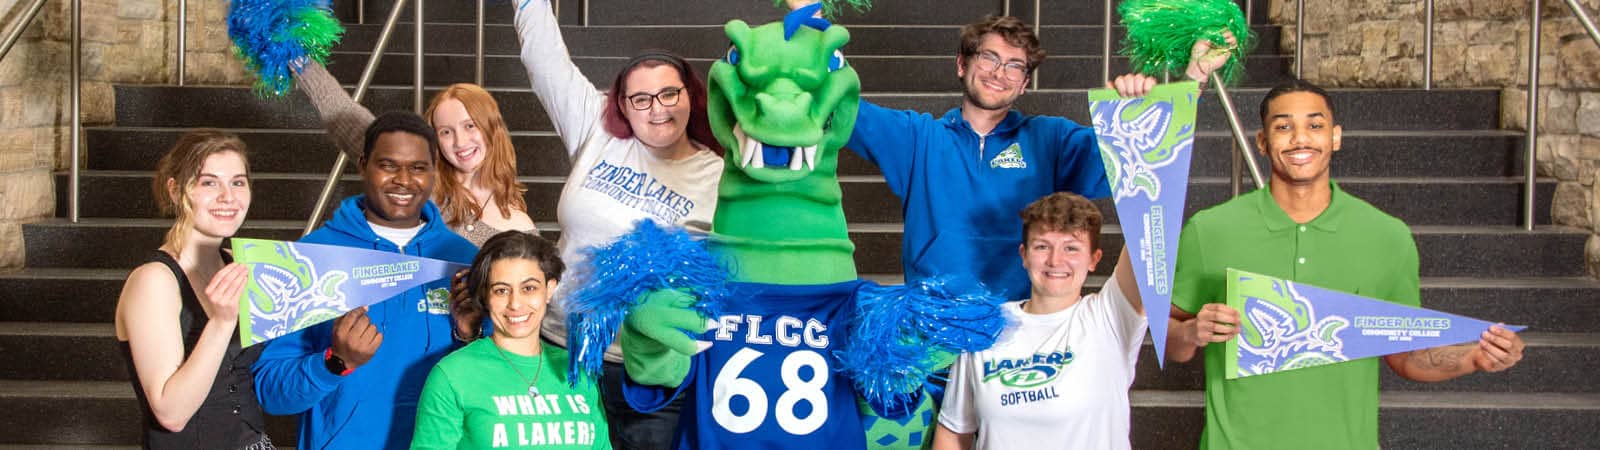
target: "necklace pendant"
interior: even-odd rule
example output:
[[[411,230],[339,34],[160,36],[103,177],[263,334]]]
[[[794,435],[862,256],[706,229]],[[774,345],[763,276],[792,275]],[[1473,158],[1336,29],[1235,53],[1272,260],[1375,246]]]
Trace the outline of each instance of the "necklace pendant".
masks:
[[[528,387],[528,395],[531,397],[536,398],[540,396],[540,392],[536,386],[530,384]]]

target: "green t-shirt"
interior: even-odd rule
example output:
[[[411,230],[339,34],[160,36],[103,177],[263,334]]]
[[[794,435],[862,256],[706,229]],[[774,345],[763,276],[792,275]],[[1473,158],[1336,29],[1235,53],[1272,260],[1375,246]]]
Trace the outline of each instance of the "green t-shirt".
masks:
[[[1411,306],[1419,306],[1418,256],[1411,232],[1403,222],[1344,192],[1334,183],[1330,206],[1310,223],[1296,224],[1273,200],[1268,189],[1260,189],[1195,214],[1182,230],[1175,272],[1172,304],[1188,312],[1198,312],[1205,303],[1223,302],[1226,291],[1225,269],[1234,268]],[[1206,424],[1199,449],[1373,449],[1378,445],[1379,358],[1367,358],[1336,364],[1226,381],[1224,345],[1208,345],[1205,350],[1206,396]]]
[[[610,449],[607,426],[596,383],[591,380],[582,380],[575,389],[567,384],[568,351],[553,345],[544,345],[540,356],[528,357],[505,351],[503,359],[492,339],[478,340],[444,357],[429,373],[419,401],[412,449]],[[528,395],[528,381],[537,373],[538,398]],[[507,359],[517,366],[517,371],[508,364]]]

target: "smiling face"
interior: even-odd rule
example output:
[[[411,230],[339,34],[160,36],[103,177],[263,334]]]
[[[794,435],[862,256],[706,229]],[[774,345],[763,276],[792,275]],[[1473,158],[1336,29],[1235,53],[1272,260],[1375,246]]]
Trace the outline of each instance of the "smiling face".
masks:
[[[1324,97],[1315,93],[1302,91],[1283,94],[1271,100],[1266,107],[1264,128],[1258,133],[1258,146],[1271,162],[1272,176],[1271,185],[1326,185],[1329,181],[1329,170],[1332,154],[1340,149],[1342,130],[1334,121],[1331,110]]]
[[[470,115],[462,102],[452,98],[439,103],[430,119],[439,137],[442,157],[452,168],[463,174],[475,173],[484,161],[487,153],[482,132],[479,126]]]
[[[375,141],[372,149],[362,162],[362,178],[364,189],[367,220],[379,225],[394,228],[411,228],[420,224],[423,207],[430,197],[436,174],[434,163],[427,139],[412,133],[401,131],[391,131],[379,135]]]
[[[626,76],[623,84],[625,93],[620,106],[635,136],[640,142],[653,149],[670,149],[688,139],[686,131],[692,110],[685,87],[685,83],[673,65],[657,62],[644,62]],[[647,99],[649,107],[641,111],[634,104],[644,105]]]
[[[251,190],[245,159],[238,153],[231,150],[210,154],[205,160],[194,182],[188,189],[184,199],[188,204],[194,231],[212,238],[232,237],[243,223],[251,201]]]
[[[541,322],[550,296],[557,286],[557,281],[548,279],[536,260],[524,258],[508,258],[495,261],[490,268],[487,289],[483,300],[494,326],[494,339],[538,339]]]
[[[1075,300],[1079,296],[1089,274],[1098,263],[1102,255],[1100,249],[1093,249],[1088,231],[1082,229],[1069,232],[1042,230],[1039,226],[1027,232],[1027,238],[1019,248],[1023,263],[1032,284],[1032,298],[1036,300],[1050,299],[1065,300]]]
[[[990,33],[984,35],[975,55],[958,57],[958,75],[962,80],[964,91],[964,104],[986,110],[1008,110],[1024,91],[1027,81],[1026,75],[1019,81],[1008,80],[1006,73],[1009,69],[1005,65],[1020,65],[1025,69],[1027,65],[1027,53],[1025,49],[1006,42],[1000,34]],[[986,66],[983,60],[985,54],[998,60],[999,66],[993,70],[982,70]]]

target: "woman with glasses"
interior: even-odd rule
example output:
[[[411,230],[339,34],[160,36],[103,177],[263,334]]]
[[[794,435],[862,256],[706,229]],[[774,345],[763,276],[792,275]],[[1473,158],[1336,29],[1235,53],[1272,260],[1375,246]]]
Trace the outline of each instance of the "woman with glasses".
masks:
[[[706,87],[682,58],[666,52],[647,52],[630,60],[611,82],[609,92],[600,92],[578,69],[571,58],[547,0],[517,1],[516,27],[521,43],[521,56],[534,90],[562,139],[573,165],[562,192],[557,212],[562,234],[560,243],[561,257],[577,271],[585,269],[582,249],[612,242],[643,219],[709,231],[722,169],[721,150],[711,132],[706,115]],[[657,412],[644,414],[633,412],[621,395],[621,350],[614,344],[606,353],[602,388],[614,447],[633,449],[666,449],[676,425],[681,399]],[[574,288],[570,283],[558,292],[541,329],[545,337],[558,345],[566,346],[565,315],[560,301],[563,292]]]

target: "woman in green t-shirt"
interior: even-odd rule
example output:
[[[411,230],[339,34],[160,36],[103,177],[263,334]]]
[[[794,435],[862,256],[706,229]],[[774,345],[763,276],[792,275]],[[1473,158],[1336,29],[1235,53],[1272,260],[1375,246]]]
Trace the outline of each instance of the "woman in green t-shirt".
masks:
[[[572,387],[567,381],[567,350],[540,342],[540,324],[564,267],[553,244],[538,236],[511,230],[494,236],[484,243],[469,272],[469,294],[481,314],[487,313],[494,326],[490,339],[479,339],[443,358],[430,372],[419,400],[413,449],[537,448],[542,449],[610,449],[608,431],[596,383],[585,378]],[[473,317],[471,323],[478,323],[482,317]]]

